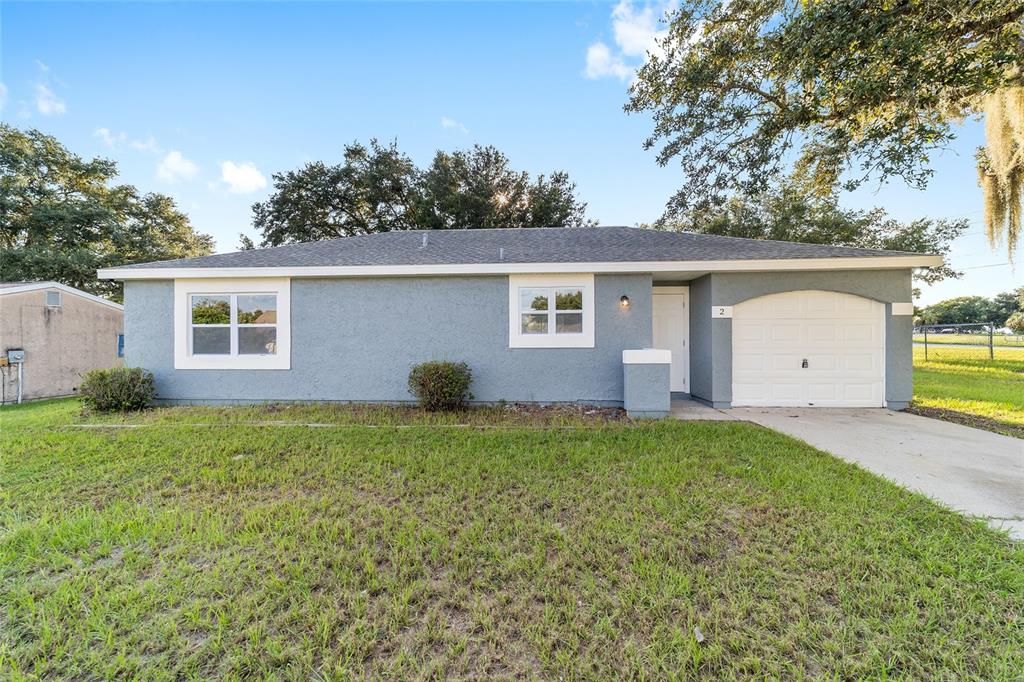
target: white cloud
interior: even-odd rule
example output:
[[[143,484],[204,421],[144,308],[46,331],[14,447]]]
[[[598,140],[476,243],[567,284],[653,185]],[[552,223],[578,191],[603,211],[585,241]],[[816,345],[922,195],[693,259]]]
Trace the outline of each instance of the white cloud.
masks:
[[[6,103],[7,99],[7,95],[8,91],[6,86],[0,81],[0,108],[3,108]]]
[[[456,120],[446,116],[442,116],[440,120],[440,125],[445,129],[452,129],[460,131],[464,134],[468,134],[468,129],[463,124]]]
[[[615,42],[626,56],[642,57],[657,49],[657,40],[664,37],[667,31],[660,21],[670,6],[663,4],[655,6],[649,5],[638,11],[627,0],[623,0],[613,9],[612,19]]]
[[[162,150],[153,136],[149,136],[147,140],[132,140],[130,144],[135,149],[139,151],[155,153],[160,153]]]
[[[624,80],[633,73],[633,69],[625,64],[620,56],[613,55],[609,47],[600,41],[589,46],[587,50],[585,76],[590,79],[596,79],[611,76]]]
[[[646,4],[641,8],[637,8],[628,0],[622,0],[612,9],[611,20],[615,45],[614,49],[599,40],[587,48],[585,76],[591,79],[610,77],[626,80],[645,62],[649,55],[662,53],[658,41],[666,36],[667,30],[661,21],[665,14],[676,7],[676,0]]]
[[[108,128],[102,127],[96,129],[94,132],[94,137],[98,138],[108,147],[113,147],[125,141],[126,137],[125,133],[113,134]]]
[[[176,182],[193,178],[199,172],[199,168],[195,163],[185,158],[178,150],[172,150],[161,160],[157,166],[156,173],[158,178],[167,182]]]
[[[64,101],[60,98],[46,85],[38,82],[35,86],[36,97],[35,102],[36,108],[43,116],[58,115],[66,113],[66,106]]]
[[[224,161],[221,165],[221,180],[227,185],[230,192],[240,194],[251,193],[267,186],[267,180],[253,163],[247,162],[235,163],[231,161]]]
[[[105,127],[100,127],[95,130],[93,136],[101,140],[107,147],[114,148],[122,145],[127,144],[137,151],[158,154],[162,153],[162,149],[153,136],[149,136],[146,140],[138,139],[133,139],[129,140],[128,135],[124,131],[116,133]]]

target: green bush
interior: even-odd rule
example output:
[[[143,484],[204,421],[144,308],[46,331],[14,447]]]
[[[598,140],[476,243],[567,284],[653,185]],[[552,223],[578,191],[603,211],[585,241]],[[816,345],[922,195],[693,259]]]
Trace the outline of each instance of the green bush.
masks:
[[[85,408],[101,412],[128,411],[143,409],[155,398],[156,394],[153,373],[140,368],[117,367],[117,368],[94,370],[85,374],[78,390]]]
[[[1017,311],[1010,316],[1006,321],[1006,326],[1012,330],[1016,334],[1024,334],[1024,311]]]
[[[471,371],[465,362],[432,361],[415,365],[410,372],[408,380],[409,391],[419,400],[421,406],[430,411],[454,410],[463,407],[466,400],[473,397],[468,391],[472,378]]]

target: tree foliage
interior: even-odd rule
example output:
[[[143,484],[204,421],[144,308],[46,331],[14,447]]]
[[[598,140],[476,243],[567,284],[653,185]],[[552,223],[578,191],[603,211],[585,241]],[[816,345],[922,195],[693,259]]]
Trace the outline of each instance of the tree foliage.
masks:
[[[1010,292],[1003,292],[992,298],[992,319],[996,321],[1005,321],[1015,313],[1020,311],[1024,311],[1024,285]]]
[[[119,284],[95,279],[98,267],[202,255],[212,252],[213,238],[195,232],[186,215],[178,211],[171,197],[154,193],[142,194],[132,185],[113,185],[117,175],[116,163],[105,159],[84,160],[64,147],[57,139],[36,130],[23,131],[0,123],[0,281],[53,280],[97,294],[120,297]]]
[[[938,302],[921,310],[920,319],[927,324],[968,324],[994,322],[998,324],[1002,321],[993,319],[992,299],[981,296],[963,296]]]
[[[715,209],[706,211],[693,209],[676,221],[663,221],[658,225],[663,229],[681,229],[705,234],[902,251],[947,255],[953,241],[970,226],[967,220],[940,220],[920,219],[905,223],[890,217],[884,209],[854,210],[841,208],[834,194],[820,196],[790,182],[771,188],[753,197],[734,197]],[[958,278],[961,274],[947,265],[915,272],[915,279],[927,283],[933,283],[948,277]]]
[[[668,204],[667,217],[718,206],[731,194],[758,195],[782,175],[794,172],[820,194],[857,187],[870,177],[903,179],[919,189],[928,181],[930,155],[950,142],[953,124],[983,109],[985,97],[1022,83],[1018,66],[1024,59],[1021,0],[830,2],[799,0],[692,0],[673,13],[662,48],[640,69],[626,110],[653,112],[654,128],[646,147],[657,147],[659,164],[676,158],[686,170],[684,185]]]
[[[990,299],[982,296],[965,296],[941,301],[921,310],[919,316],[925,324],[970,324],[993,323],[996,327],[1007,326],[1014,327],[1010,322],[1016,316],[1024,315],[1024,302],[1019,297],[1024,294],[1024,286],[1013,292],[1004,292]]]
[[[986,121],[986,146],[979,149],[977,154],[979,181],[984,196],[986,233],[991,246],[996,249],[1005,239],[1009,258],[1013,259],[1017,244],[1021,236],[1021,194],[1024,187],[1024,87],[1009,87],[985,97],[984,106]]]
[[[1010,328],[1014,333],[1024,335],[1024,311],[1019,311],[1012,314],[1006,321],[1006,326]]]
[[[267,201],[253,205],[254,225],[261,233],[261,247],[397,230],[420,229],[459,229],[497,227],[573,226],[586,224],[586,204],[577,198],[575,186],[564,172],[532,178],[529,173],[511,169],[508,158],[494,147],[475,146],[469,150],[437,153],[429,167],[421,170],[393,143],[385,146],[372,139],[368,147],[356,142],[346,146],[342,163],[333,165],[315,161],[297,170],[273,175],[275,191]],[[253,241],[243,236],[240,247],[251,248]]]
[[[449,153],[439,151],[420,179],[420,190],[415,211],[418,227],[425,229],[468,229],[477,228],[578,226],[586,223],[585,214],[586,204],[575,198],[575,186],[564,172],[553,172],[549,178],[542,175],[533,180],[528,172],[511,170],[508,158],[494,147],[482,147],[478,145],[467,151],[461,150]]]
[[[272,246],[395,230],[413,229],[415,224],[412,214],[415,196],[417,174],[414,163],[393,144],[384,146],[373,140],[368,147],[358,143],[346,144],[343,162],[334,166],[314,161],[296,171],[274,174],[273,179],[275,191],[269,199],[253,206],[253,224],[262,234],[262,246]]]

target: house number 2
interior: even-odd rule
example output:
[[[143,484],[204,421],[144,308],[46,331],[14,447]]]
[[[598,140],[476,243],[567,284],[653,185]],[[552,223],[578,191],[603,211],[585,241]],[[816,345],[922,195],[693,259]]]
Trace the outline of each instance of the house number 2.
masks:
[[[712,306],[712,318],[726,319],[733,317],[733,310],[732,306]]]

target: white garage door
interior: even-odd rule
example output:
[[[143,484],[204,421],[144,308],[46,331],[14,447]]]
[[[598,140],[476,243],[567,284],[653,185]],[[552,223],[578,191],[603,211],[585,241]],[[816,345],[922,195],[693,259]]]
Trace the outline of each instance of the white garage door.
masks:
[[[884,304],[861,297],[825,291],[796,291],[750,299],[733,308],[733,406],[884,407]]]

